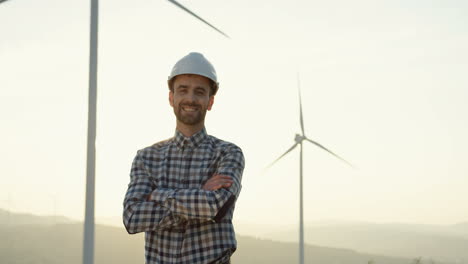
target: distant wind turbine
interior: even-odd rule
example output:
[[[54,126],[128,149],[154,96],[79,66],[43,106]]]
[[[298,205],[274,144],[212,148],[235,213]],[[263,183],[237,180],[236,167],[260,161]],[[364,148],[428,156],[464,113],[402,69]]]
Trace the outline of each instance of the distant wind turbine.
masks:
[[[300,120],[301,130],[302,134],[295,134],[295,144],[291,147],[283,154],[269,165],[267,169],[274,165],[278,161],[294,149],[300,144],[300,217],[299,240],[299,263],[304,264],[304,239],[303,216],[303,144],[304,140],[309,142],[328,152],[339,159],[346,163],[350,166],[354,168],[351,164],[317,142],[310,139],[305,136],[302,110],[302,106],[300,89],[299,76],[298,79],[299,102],[300,108]]]
[[[84,230],[83,251],[83,264],[94,264],[94,220],[95,188],[95,151],[96,129],[97,88],[97,74],[98,40],[98,0],[91,0],[90,42],[90,54],[89,77],[89,92],[88,115],[87,155],[86,197]],[[229,37],[227,35],[185,7],[179,3],[173,0],[167,0],[182,9],[217,31],[226,37]]]

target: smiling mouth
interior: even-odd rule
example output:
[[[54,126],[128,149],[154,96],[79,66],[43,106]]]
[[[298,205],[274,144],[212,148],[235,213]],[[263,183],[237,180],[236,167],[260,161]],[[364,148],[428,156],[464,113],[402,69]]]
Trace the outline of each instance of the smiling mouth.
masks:
[[[194,106],[183,106],[181,107],[183,111],[188,112],[194,112],[198,110],[198,107]]]

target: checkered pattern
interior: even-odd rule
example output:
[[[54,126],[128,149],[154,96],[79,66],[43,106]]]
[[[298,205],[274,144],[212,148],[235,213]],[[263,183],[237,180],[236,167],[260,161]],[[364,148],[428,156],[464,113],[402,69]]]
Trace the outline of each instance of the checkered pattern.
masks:
[[[235,201],[239,195],[241,188],[241,179],[244,166],[244,159],[241,149],[234,144],[220,140],[207,134],[205,128],[189,138],[185,137],[177,130],[173,138],[157,143],[138,152],[133,162],[130,177],[130,181],[124,202],[123,220],[128,233],[132,234],[145,231],[145,255],[147,264],[157,264],[175,263],[179,264],[216,263],[225,263],[236,249],[236,241],[232,221]],[[223,188],[215,191],[206,191],[202,189],[203,184],[215,174],[221,174],[231,176],[234,182],[228,189]]]

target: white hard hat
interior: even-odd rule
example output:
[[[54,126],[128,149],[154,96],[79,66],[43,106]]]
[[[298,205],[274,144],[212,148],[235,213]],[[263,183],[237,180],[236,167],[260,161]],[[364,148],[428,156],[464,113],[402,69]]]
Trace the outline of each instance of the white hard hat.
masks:
[[[215,88],[214,95],[218,88],[219,84],[217,80],[217,75],[215,70],[212,64],[200,53],[192,52],[180,59],[174,66],[168,78],[169,86],[171,80],[176,76],[183,74],[194,74],[203,76],[212,80],[215,84]]]

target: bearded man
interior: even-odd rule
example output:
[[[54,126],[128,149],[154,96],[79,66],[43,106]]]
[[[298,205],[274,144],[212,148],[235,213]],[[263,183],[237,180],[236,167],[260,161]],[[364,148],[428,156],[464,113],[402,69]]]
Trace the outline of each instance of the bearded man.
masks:
[[[206,112],[211,110],[219,85],[214,67],[202,54],[193,52],[178,61],[173,68],[168,79],[169,93],[169,102],[176,117],[176,130],[173,137],[138,151],[131,168],[130,180],[123,204],[123,222],[129,235],[145,231],[145,256],[147,264],[164,264],[168,263],[187,264],[221,264],[230,263],[230,258],[237,246],[232,221],[234,206],[241,189],[241,180],[244,167],[244,157],[240,148],[234,144],[219,139],[207,134],[204,121]]]

